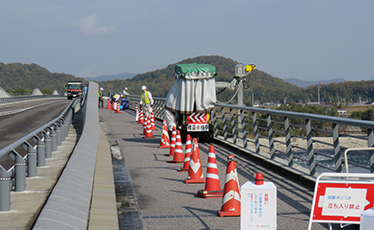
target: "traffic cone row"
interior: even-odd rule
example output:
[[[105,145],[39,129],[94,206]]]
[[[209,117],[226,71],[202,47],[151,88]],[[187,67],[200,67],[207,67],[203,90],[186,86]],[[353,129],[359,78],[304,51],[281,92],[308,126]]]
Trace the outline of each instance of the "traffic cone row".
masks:
[[[196,196],[206,198],[222,198],[222,202],[221,209],[217,211],[217,215],[221,217],[232,216],[240,216],[241,197],[239,187],[240,189],[236,166],[233,155],[228,156],[224,188],[222,191],[220,184],[214,147],[212,144],[209,148],[208,162],[206,176],[206,180],[204,179],[198,143],[196,138],[193,139],[191,148],[191,139],[190,135],[187,135],[186,142],[185,154],[183,159],[183,149],[182,147],[180,131],[173,127],[170,144],[169,146],[168,143],[169,137],[166,122],[164,120],[163,127],[162,137],[159,148],[169,148],[169,154],[165,154],[165,156],[172,156],[174,157],[172,161],[166,161],[169,163],[184,163],[183,167],[177,171],[188,171],[188,177],[183,181],[187,184],[194,183],[205,183],[205,188],[202,190],[198,190]],[[151,118],[145,117],[145,125],[142,126],[147,128],[143,128],[145,137],[143,138],[154,138],[152,132]]]
[[[121,113],[120,108],[119,102],[115,102],[116,107],[115,108],[115,113]]]
[[[149,119],[147,119],[147,123],[146,128],[145,137],[143,138],[154,138],[151,127],[151,120]]]
[[[198,143],[196,138],[193,138],[192,151],[192,153],[190,161],[188,173],[188,177],[185,181],[185,183],[205,183],[205,180],[203,176],[202,167],[199,150]]]
[[[176,129],[174,126],[172,130],[171,141],[169,154],[165,154],[165,156],[173,156],[174,154],[175,149],[176,137]]]
[[[184,162],[183,168],[182,168],[177,171],[181,172],[188,171],[189,167],[189,165],[191,154],[192,145],[191,142],[191,136],[188,134],[186,138],[186,140]]]
[[[151,113],[151,129],[153,130],[157,130],[155,124],[155,117],[153,111]]]
[[[160,146],[157,148],[170,148],[170,143],[169,134],[168,132],[166,120],[164,120],[163,125],[162,138],[161,136]]]
[[[135,113],[135,121],[138,122],[139,120],[139,114],[138,105],[136,102]]]
[[[184,161],[183,155],[183,151],[181,139],[180,132],[181,131],[177,130],[176,140],[174,153],[174,157],[172,161],[166,161],[169,163],[183,163]]]
[[[223,190],[221,190],[219,178],[215,152],[214,147],[212,144],[209,148],[208,162],[207,169],[206,179],[205,188],[204,190],[200,190],[197,192],[197,196],[205,198],[222,198],[223,196]]]
[[[107,110],[111,110],[110,98],[109,100],[108,98],[107,103]]]

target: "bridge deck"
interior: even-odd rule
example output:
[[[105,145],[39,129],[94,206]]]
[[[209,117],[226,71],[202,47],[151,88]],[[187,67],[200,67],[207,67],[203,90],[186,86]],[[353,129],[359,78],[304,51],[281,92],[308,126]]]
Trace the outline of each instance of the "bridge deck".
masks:
[[[134,112],[129,110],[118,114],[101,108],[99,112],[101,120],[107,128],[107,133],[117,141],[112,141],[112,147],[117,144],[124,156],[124,163],[122,176],[118,176],[119,169],[115,168],[115,178],[117,197],[121,194],[123,202],[120,216],[120,229],[132,228],[137,229],[192,229],[240,229],[240,217],[217,217],[217,210],[221,209],[222,199],[203,199],[194,196],[199,189],[204,189],[204,184],[185,184],[183,180],[187,178],[187,172],[177,172],[177,169],[181,168],[183,164],[175,164],[167,163],[171,158],[164,155],[169,153],[169,149],[159,149],[162,127],[160,122],[156,122],[157,131],[153,131],[154,139],[144,139],[142,133],[142,126],[135,122]],[[223,189],[226,170],[227,155],[234,154],[239,161],[255,173],[259,172],[263,173],[265,181],[272,181],[277,186],[277,229],[307,229],[313,196],[313,189],[305,186],[268,168],[263,167],[257,163],[220,145],[214,144],[221,186]],[[209,144],[199,143],[200,154],[203,165],[203,172],[205,177],[207,166],[207,159]],[[240,185],[253,178],[251,173],[240,165],[237,165],[238,176]],[[326,224],[313,224],[313,229],[328,229]],[[131,188],[124,189],[118,185],[122,184],[131,184]]]

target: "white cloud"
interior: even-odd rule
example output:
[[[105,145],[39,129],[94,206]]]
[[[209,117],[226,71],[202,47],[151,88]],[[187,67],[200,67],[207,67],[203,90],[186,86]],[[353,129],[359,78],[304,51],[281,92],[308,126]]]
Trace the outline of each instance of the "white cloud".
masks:
[[[99,26],[98,24],[96,15],[92,15],[87,17],[86,17],[75,23],[72,25],[80,28],[84,34],[91,35],[107,34],[115,30],[116,27],[114,25],[104,26]]]

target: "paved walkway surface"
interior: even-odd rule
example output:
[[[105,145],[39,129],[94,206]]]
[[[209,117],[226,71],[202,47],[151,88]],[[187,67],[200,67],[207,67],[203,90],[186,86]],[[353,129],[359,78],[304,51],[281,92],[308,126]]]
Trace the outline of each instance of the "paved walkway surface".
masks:
[[[142,126],[136,123],[133,111],[127,110],[119,114],[103,109],[99,111],[100,120],[106,124],[117,141],[115,145],[119,146],[124,158],[124,164],[129,173],[123,176],[128,178],[135,194],[137,210],[132,209],[128,211],[126,217],[126,212],[120,212],[120,229],[240,229],[240,217],[217,217],[217,210],[221,210],[222,199],[204,199],[196,197],[196,192],[200,189],[204,189],[204,184],[185,184],[184,181],[188,176],[186,172],[178,172],[177,169],[181,168],[183,164],[175,164],[167,163],[171,158],[164,155],[169,153],[169,149],[159,149],[162,126],[161,122],[155,123],[158,130],[153,131],[154,139],[144,139],[142,133]],[[233,154],[242,164],[237,166],[240,186],[249,180],[253,181],[253,172],[260,172],[264,174],[265,181],[272,181],[277,186],[277,229],[307,229],[313,196],[313,189],[305,186],[272,170],[261,165],[220,145],[214,144],[221,185],[223,189],[228,155]],[[209,144],[199,143],[200,152],[204,176],[206,175]],[[141,225],[136,225],[131,217],[138,211],[141,221]],[[327,224],[313,224],[313,229],[328,229]],[[333,229],[339,229],[335,225]],[[120,190],[116,186],[116,191]]]

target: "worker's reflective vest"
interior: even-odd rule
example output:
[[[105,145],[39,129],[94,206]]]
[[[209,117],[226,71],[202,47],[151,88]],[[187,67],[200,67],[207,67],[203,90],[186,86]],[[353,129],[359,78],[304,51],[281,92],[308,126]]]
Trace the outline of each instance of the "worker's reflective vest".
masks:
[[[101,98],[102,96],[102,91],[99,91],[98,93],[98,97]]]
[[[146,91],[146,92],[142,94],[142,98],[145,104],[146,104],[150,103],[150,99],[149,101],[147,95],[148,97],[148,91]]]

